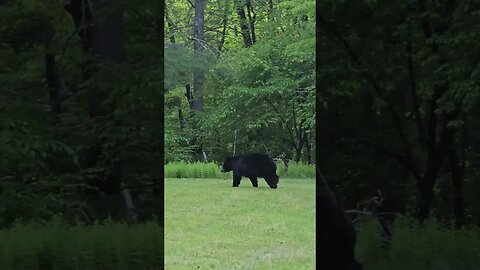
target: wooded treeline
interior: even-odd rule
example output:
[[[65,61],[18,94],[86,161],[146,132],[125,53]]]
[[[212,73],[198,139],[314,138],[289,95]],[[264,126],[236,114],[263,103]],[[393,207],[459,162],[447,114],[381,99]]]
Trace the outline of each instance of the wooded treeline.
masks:
[[[193,161],[197,160],[222,161],[226,156],[253,152],[266,153],[273,157],[284,155],[286,159],[314,163],[316,146],[315,137],[315,1],[252,1],[248,0],[212,1],[191,1],[167,0],[165,14],[165,86],[167,91],[165,99],[165,161]]]
[[[141,1],[129,2],[85,0],[57,1],[6,0],[0,2],[0,210],[0,226],[9,225],[18,218],[30,218],[47,219],[54,215],[72,218],[77,215],[83,221],[112,215],[117,218],[134,217],[145,219],[155,214],[160,215],[162,206],[160,202],[161,184],[162,127],[161,123],[163,100],[163,17],[161,1]],[[128,190],[133,198],[133,206],[129,200]],[[126,197],[125,203],[120,193]]]
[[[318,116],[319,129],[318,138],[320,157],[318,163],[337,197],[348,208],[362,208],[358,203],[373,196],[376,190],[380,190],[385,198],[380,210],[414,215],[421,221],[429,217],[436,217],[445,222],[454,221],[457,227],[480,222],[480,203],[478,195],[480,188],[480,127],[479,123],[480,107],[479,99],[480,89],[480,27],[480,3],[476,1],[457,1],[453,0],[437,1],[422,0],[410,1],[320,1],[317,30],[319,98],[322,105]]]

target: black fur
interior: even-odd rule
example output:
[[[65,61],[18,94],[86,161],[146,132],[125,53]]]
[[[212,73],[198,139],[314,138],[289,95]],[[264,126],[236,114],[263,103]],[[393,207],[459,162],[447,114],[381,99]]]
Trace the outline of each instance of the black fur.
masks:
[[[233,187],[238,187],[240,183],[242,176],[249,178],[251,182],[253,187],[258,187],[258,182],[257,177],[263,177],[271,189],[276,189],[280,178],[276,174],[276,165],[272,158],[266,155],[262,154],[249,154],[232,157],[227,157],[222,167],[222,172],[226,172],[233,171]]]
[[[361,264],[356,261],[354,252],[356,241],[356,235],[354,227],[350,220],[345,215],[343,211],[332,201],[320,195],[317,201],[317,216],[318,236],[319,238],[317,248],[319,258],[318,262],[319,269],[326,270],[362,270],[363,268]]]

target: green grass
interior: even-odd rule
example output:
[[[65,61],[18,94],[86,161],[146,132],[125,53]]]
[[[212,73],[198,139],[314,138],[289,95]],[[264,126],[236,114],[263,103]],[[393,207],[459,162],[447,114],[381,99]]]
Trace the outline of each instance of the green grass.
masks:
[[[315,269],[315,179],[280,179],[279,187],[275,190],[269,188],[263,179],[259,179],[259,188],[253,188],[249,180],[245,177],[238,188],[231,188],[232,181],[220,179],[165,179],[165,269],[179,270],[186,269]]]

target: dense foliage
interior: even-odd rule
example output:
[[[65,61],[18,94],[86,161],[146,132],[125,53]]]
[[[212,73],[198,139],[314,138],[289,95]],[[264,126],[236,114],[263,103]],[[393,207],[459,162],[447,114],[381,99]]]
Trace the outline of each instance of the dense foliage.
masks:
[[[194,13],[198,11],[186,1],[168,0],[166,4],[165,33],[166,49],[165,53],[167,93],[165,99],[165,158],[166,162],[204,160],[203,151],[209,160],[222,161],[228,155],[252,152],[267,153],[274,157],[284,154],[286,159],[315,163],[315,1],[208,1],[205,7],[203,54],[193,51],[195,40],[191,38],[194,27]],[[197,93],[194,75],[201,72],[205,78],[202,85],[203,92]],[[203,103],[201,108],[195,107],[195,101],[201,98]]]
[[[54,214],[68,213],[70,208],[79,207],[93,217],[99,208],[90,203],[105,198],[102,194],[119,196],[119,190],[126,186],[132,192],[140,217],[146,218],[161,207],[159,198],[153,197],[160,189],[161,162],[163,63],[161,5],[148,1],[114,4],[108,1],[102,4],[97,1],[45,1],[14,0],[0,2],[0,210],[0,225],[7,225],[20,217],[47,218]],[[116,213],[115,209],[108,209],[102,216]]]
[[[479,161],[480,143],[478,119],[480,90],[479,41],[480,2],[476,1],[374,1],[320,1],[318,19],[318,76],[321,105],[318,120],[322,125],[322,132],[318,133],[318,147],[321,153],[319,163],[328,182],[343,205],[352,208],[365,199],[370,199],[377,189],[382,192],[384,200],[379,210],[410,214],[421,220],[433,216],[445,222],[455,220],[457,227],[480,222],[480,202],[477,194],[480,187]]]

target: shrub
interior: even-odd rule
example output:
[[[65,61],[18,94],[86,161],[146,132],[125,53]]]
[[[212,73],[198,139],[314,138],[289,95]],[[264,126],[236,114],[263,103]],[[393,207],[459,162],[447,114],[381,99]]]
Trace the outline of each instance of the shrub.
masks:
[[[199,162],[187,163],[189,162],[171,162],[164,165],[165,178],[198,178],[196,179],[205,178],[232,178],[232,173],[230,172],[225,175],[221,172],[218,164],[211,162],[207,163]],[[282,178],[315,178],[315,165],[302,163],[290,162],[287,171],[282,163],[277,164],[277,174]]]

